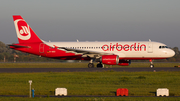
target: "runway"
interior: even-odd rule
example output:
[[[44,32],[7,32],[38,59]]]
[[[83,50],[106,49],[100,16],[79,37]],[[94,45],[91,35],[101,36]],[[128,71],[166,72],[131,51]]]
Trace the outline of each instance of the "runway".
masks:
[[[137,68],[135,67],[131,68],[127,67],[129,68],[0,68],[0,73],[25,73],[40,72],[96,72],[111,71],[117,71],[117,72],[121,71],[134,72],[147,71],[151,72],[164,71],[180,71],[180,68],[169,67],[165,67],[151,68],[144,67],[143,69],[143,67],[139,68],[137,66]]]

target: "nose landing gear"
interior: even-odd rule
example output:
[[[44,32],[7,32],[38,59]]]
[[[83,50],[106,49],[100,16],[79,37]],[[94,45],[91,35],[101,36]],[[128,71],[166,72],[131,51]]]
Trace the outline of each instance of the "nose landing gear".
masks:
[[[148,60],[150,61],[150,68],[154,68],[154,66],[152,60],[153,59]]]

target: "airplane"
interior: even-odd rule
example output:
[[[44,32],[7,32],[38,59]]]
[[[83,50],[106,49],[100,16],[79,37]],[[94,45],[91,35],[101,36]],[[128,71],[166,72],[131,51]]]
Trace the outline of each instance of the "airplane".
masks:
[[[27,53],[28,53],[44,57],[57,59],[66,60],[85,60],[89,61],[88,66],[88,68],[93,68],[95,67],[93,62],[99,62],[97,65],[98,68],[103,68],[103,64],[112,65],[114,65],[127,66],[131,64],[131,60],[149,60],[150,62],[150,67],[152,68],[154,67],[153,62],[153,60],[158,59],[164,59],[172,57],[175,55],[175,52],[164,44],[159,42],[152,42],[151,40],[147,41],[115,41],[87,42],[79,42],[77,39],[77,42],[47,42],[39,38],[36,34],[26,22],[20,15],[13,15],[13,18],[16,31],[19,43],[8,45],[11,47],[10,48]]]

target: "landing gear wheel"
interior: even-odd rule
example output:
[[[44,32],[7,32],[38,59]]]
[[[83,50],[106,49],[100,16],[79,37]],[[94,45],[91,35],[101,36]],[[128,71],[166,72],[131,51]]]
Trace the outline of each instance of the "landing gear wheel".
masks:
[[[88,66],[88,68],[94,68],[94,64],[93,63],[89,63]]]
[[[98,63],[97,66],[97,68],[103,68],[103,65],[100,63]]]
[[[153,62],[151,58],[149,61],[150,61],[150,68],[154,68]]]
[[[152,64],[150,64],[150,68],[154,68],[154,65]]]

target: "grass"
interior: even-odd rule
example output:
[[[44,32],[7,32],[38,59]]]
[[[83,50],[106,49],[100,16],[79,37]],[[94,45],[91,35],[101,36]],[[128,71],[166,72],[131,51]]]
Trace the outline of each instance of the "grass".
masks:
[[[76,63],[60,63],[54,62],[56,63],[0,63],[0,68],[87,68],[88,62],[84,63],[85,62],[78,63],[80,62]],[[112,65],[114,66],[105,65],[105,67],[109,67],[109,68],[111,67],[116,68],[127,67],[125,68],[134,67],[146,67],[148,68],[150,64],[151,63],[145,62],[140,62],[142,63],[137,62],[133,62],[130,66],[124,66]],[[156,62],[154,63],[155,67],[172,67],[180,65],[180,63],[156,63]],[[95,65],[96,67],[96,64]]]
[[[65,98],[67,97],[54,98],[50,97],[42,98],[29,98],[13,97],[0,97],[0,101],[179,101],[179,97],[71,97]]]
[[[119,88],[128,88],[129,90],[129,96],[155,96],[156,89],[159,88],[168,88],[170,91],[170,95],[173,96],[180,96],[180,91],[178,90],[180,87],[179,82],[180,84],[180,72],[167,72],[163,71],[159,72],[121,72],[106,71],[102,72],[66,72],[56,73],[52,72],[44,73],[1,73],[0,76],[0,95],[28,95],[29,91],[29,87],[28,80],[32,80],[33,81],[32,86],[35,90],[35,94],[38,95],[54,95],[54,92],[55,88],[60,87],[64,87],[68,89],[68,95],[102,95],[115,96],[116,89]]]
[[[55,101],[63,100],[61,101],[71,100],[80,101],[78,100],[93,101],[116,101],[120,100],[129,101],[150,101],[154,100],[163,101],[170,101],[179,100],[179,97],[155,97],[156,89],[161,88],[168,88],[171,96],[180,96],[180,71],[172,72],[165,71],[155,72],[126,72],[106,71],[101,72],[55,72],[33,73],[0,73],[0,95],[29,95],[29,85],[28,80],[33,80],[32,86],[35,90],[35,94],[40,96],[44,95],[48,97],[44,97],[37,97],[33,98],[23,97],[0,97],[0,101],[9,101],[7,100],[14,101],[12,100],[18,101],[22,100],[29,101],[33,100],[37,101],[41,100],[46,101],[48,100]],[[0,68],[58,68],[87,68],[87,63],[29,63],[0,63]],[[127,88],[129,91],[129,96],[150,96],[148,97],[62,97],[58,98],[54,97],[49,97],[49,96],[53,95],[56,87],[64,87],[68,89],[68,95],[87,95],[104,96],[102,95],[109,96],[115,96],[116,88]],[[175,65],[180,65],[180,63],[154,63],[156,67],[172,67]],[[126,68],[133,67],[148,67],[150,63],[133,63]],[[116,66],[117,67],[121,68],[120,66]]]

